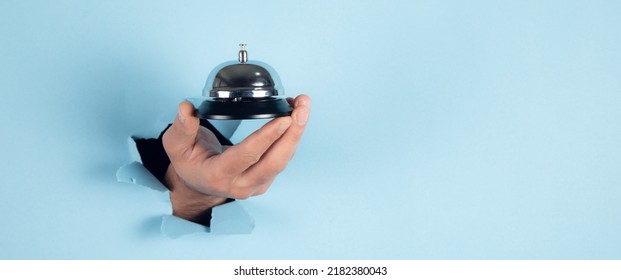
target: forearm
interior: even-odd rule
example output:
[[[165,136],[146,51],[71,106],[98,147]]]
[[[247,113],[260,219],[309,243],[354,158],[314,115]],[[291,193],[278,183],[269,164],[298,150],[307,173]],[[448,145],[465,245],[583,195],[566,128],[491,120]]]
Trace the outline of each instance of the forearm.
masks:
[[[216,206],[220,205],[227,202],[227,198],[208,195],[199,192],[187,186],[185,182],[179,177],[172,164],[170,164],[166,172],[165,179],[166,184],[170,190],[170,197],[173,209],[173,215],[187,220],[205,225],[209,225],[209,220],[211,216],[211,209]]]

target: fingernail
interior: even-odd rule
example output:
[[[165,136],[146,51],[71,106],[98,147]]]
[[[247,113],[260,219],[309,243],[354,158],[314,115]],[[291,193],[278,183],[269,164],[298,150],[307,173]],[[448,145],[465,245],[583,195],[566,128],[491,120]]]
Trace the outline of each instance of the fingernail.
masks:
[[[178,113],[178,118],[181,123],[181,124],[185,124],[185,119],[186,121],[185,117],[181,114],[181,112]]]
[[[283,133],[289,128],[291,124],[291,119],[289,118],[287,118],[283,121],[282,121],[278,129],[278,133],[282,134]]]
[[[306,124],[306,123],[308,119],[309,113],[308,109],[304,108],[303,108],[299,110],[300,111],[296,114],[296,118],[297,124],[301,126]]]

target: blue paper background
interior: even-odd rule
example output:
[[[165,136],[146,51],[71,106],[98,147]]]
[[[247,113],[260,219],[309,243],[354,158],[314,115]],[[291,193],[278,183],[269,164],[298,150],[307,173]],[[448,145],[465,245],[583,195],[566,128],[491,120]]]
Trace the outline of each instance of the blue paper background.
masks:
[[[86,258],[249,259],[621,259],[621,1],[135,1],[5,1],[0,1],[0,121],[2,128],[0,151],[0,259]],[[313,96],[312,118],[295,158],[267,194],[244,202],[257,224],[252,235],[194,235],[175,240],[162,236],[158,228],[162,215],[170,213],[170,207],[155,198],[151,189],[115,182],[115,170],[128,161],[126,138],[176,106],[184,97],[199,96],[209,71],[218,63],[236,58],[237,43],[247,43],[250,58],[266,61],[277,69],[289,96],[304,92]]]

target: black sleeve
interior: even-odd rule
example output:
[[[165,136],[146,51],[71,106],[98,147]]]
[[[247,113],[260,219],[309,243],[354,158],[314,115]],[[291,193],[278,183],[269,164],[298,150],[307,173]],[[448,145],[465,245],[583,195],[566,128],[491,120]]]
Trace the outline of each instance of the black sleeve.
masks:
[[[164,178],[169,165],[170,161],[164,149],[162,141],[162,137],[165,132],[170,126],[169,124],[160,134],[157,139],[150,139],[134,138],[139,153],[144,166],[159,180],[165,185],[166,185]],[[209,122],[201,119],[199,124],[214,133],[218,140],[223,145],[232,145],[229,139],[225,137]]]
[[[171,125],[168,125],[160,134],[157,139],[150,139],[134,138],[139,153],[144,166],[159,180],[170,190],[170,187],[166,185],[165,179],[165,175],[169,165],[170,161],[163,147],[162,137],[165,132]],[[222,145],[233,145],[228,138],[224,137],[210,122],[200,119],[200,125],[210,130],[217,138]],[[192,220],[192,221],[203,225],[209,227],[212,213],[212,209],[207,209]],[[228,199],[225,203],[233,201],[233,199]]]

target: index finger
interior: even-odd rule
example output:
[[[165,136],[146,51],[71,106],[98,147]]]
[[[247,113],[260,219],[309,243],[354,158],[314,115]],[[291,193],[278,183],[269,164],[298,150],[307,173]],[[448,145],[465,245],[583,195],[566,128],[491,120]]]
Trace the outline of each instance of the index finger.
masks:
[[[230,147],[221,154],[215,157],[213,164],[210,165],[214,172],[220,176],[233,178],[239,175],[251,166],[259,161],[263,155],[275,141],[277,141],[290,126],[292,122],[292,118],[287,116],[274,119],[266,124],[258,130],[254,132],[240,143]]]
[[[274,177],[284,169],[293,155],[299,143],[307,122],[310,111],[310,97],[301,94],[294,102],[295,106],[292,116],[293,122],[287,132],[275,142],[263,156],[260,161],[249,168],[242,176],[241,180],[239,181],[242,186],[250,186],[268,181]]]

